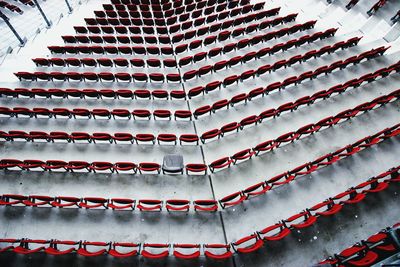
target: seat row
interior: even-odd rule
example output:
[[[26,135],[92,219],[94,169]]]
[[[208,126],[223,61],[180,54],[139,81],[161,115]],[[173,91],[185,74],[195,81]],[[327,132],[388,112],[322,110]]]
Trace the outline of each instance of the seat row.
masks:
[[[94,143],[99,142],[120,143],[127,142],[132,144],[135,142],[138,144],[155,144],[156,142],[161,145],[164,144],[172,144],[176,145],[179,139],[180,144],[197,144],[199,140],[198,136],[194,134],[183,134],[178,137],[174,134],[161,133],[156,136],[152,134],[138,134],[134,135],[130,133],[125,133],[119,132],[112,134],[101,132],[97,132],[90,134],[86,132],[75,132],[69,133],[58,131],[48,133],[41,131],[32,131],[28,132],[17,130],[11,130],[7,132],[0,131],[0,139],[7,141],[15,141],[19,140],[35,142],[35,141],[56,142],[62,141],[75,143],[85,141],[83,142]]]
[[[74,253],[87,257],[99,256],[105,254],[120,258],[142,255],[144,258],[157,259],[162,259],[172,255],[177,258],[190,260],[191,259],[196,259],[203,255],[207,258],[222,260],[233,257],[233,252],[245,254],[254,252],[258,250],[266,243],[280,240],[284,238],[294,231],[310,227],[317,222],[318,218],[332,216],[342,210],[344,206],[353,205],[362,201],[367,194],[376,193],[386,189],[390,183],[399,183],[399,167],[395,167],[387,172],[370,179],[365,183],[350,189],[345,192],[340,194],[279,222],[229,244],[173,244],[154,244],[146,243],[141,245],[133,243],[99,242],[77,241],[42,240],[20,239],[0,239],[0,244],[6,244],[6,246],[1,248],[0,253],[11,252],[27,255],[28,254],[44,252],[51,255],[62,255]],[[386,251],[384,247],[381,251]]]
[[[209,33],[219,32],[233,26],[239,25],[245,22],[245,18],[239,18],[239,19],[227,21],[224,22],[202,27],[196,30],[192,30],[185,33],[180,33],[172,36],[166,35],[157,36],[153,35],[148,35],[144,36],[140,35],[133,35],[129,36],[125,35],[79,35],[73,36],[71,35],[61,36],[66,44],[77,44],[75,43],[87,44],[91,43],[98,44],[106,43],[107,44],[132,44],[130,43],[139,44],[176,44],[186,40],[197,38]],[[218,36],[209,36],[202,40],[198,40],[205,46],[213,43],[216,41],[223,41],[260,30],[291,22],[295,20],[297,14],[290,14],[283,17],[278,17],[274,19],[268,19],[258,23],[252,24],[246,27],[238,28],[231,31],[227,30],[219,33]],[[305,30],[313,28],[315,21],[297,25],[297,31],[301,30]],[[112,27],[105,29],[114,29]],[[214,39],[213,42],[209,40]]]
[[[113,134],[98,132],[91,134],[84,132],[73,132],[69,134],[65,132],[56,131],[48,133],[41,131],[34,131],[28,132],[17,130],[11,130],[7,132],[0,131],[0,139],[7,141],[14,141],[21,140],[34,142],[39,141],[53,142],[57,141],[72,142],[84,141],[89,143],[104,142],[114,143],[125,142],[141,144],[155,143],[162,144],[172,143],[176,145],[176,144],[179,139],[180,144],[195,143],[199,142],[199,137],[194,134],[182,134],[179,138],[174,134],[170,134],[162,133],[155,136],[152,134],[139,134],[133,135],[130,133],[122,133],[120,132]]]
[[[138,58],[124,59],[126,58],[73,58],[69,58],[33,58],[32,61],[39,67],[47,67],[51,66],[56,67],[99,67],[130,67],[151,68],[149,67],[159,68],[163,67],[168,68],[177,68],[177,63],[175,59],[168,59],[160,60],[156,58],[152,58],[145,60]]]
[[[132,74],[124,72],[115,73],[107,72],[93,73],[95,72],[86,72],[82,73],[76,72],[18,72],[14,75],[21,81],[36,81],[40,80],[45,81],[69,81],[99,82],[97,81],[106,82],[148,82],[165,83],[163,82],[172,83],[176,83],[181,81],[181,77],[180,74],[174,74],[152,73],[148,74],[144,73],[134,73]]]
[[[217,42],[227,40],[233,34],[229,31],[225,31],[216,36],[210,36],[203,40],[195,40],[187,44],[182,44],[175,47],[175,49],[170,46],[165,46],[161,47],[155,46],[94,46],[48,46],[48,49],[54,54],[116,54],[127,55],[131,54],[142,55],[170,55],[177,54],[196,49],[204,45],[208,45]],[[247,46],[251,46],[277,38],[296,33],[296,32],[308,30],[314,27],[315,21],[310,21],[303,24],[299,24],[283,29],[266,33],[266,34],[255,36],[249,40],[249,43],[246,43]],[[292,45],[299,46],[307,43],[311,43],[315,41],[333,36],[337,30],[333,28],[322,32],[317,32],[310,35],[306,35],[301,38],[293,40],[292,43],[278,44],[270,48],[260,49],[260,56],[279,51],[287,46],[292,47]],[[216,55],[228,53],[237,50],[239,45],[247,41],[239,42],[230,43],[223,46],[211,49],[208,53],[203,51],[191,56],[184,57],[179,60],[179,64],[183,66],[190,63],[199,61],[216,56]]]
[[[264,65],[255,70],[250,70],[243,72],[240,76],[240,80],[245,80],[252,77],[259,76],[268,72],[269,73],[276,71],[282,68],[286,68],[298,63],[303,63],[313,58],[315,59],[324,55],[334,53],[339,49],[343,50],[353,46],[357,45],[361,37],[355,37],[345,41],[340,41],[332,45],[325,46],[317,50],[311,50],[303,54],[298,54],[288,59],[283,59],[271,64]],[[261,55],[266,52],[266,48],[262,48],[262,52],[258,51],[250,52],[242,56],[238,56],[214,63],[214,65],[207,65],[203,66],[198,69],[188,71],[183,74],[183,79],[184,81],[209,74],[213,72],[215,73],[223,69],[227,69],[242,63],[250,62],[253,58],[256,60],[258,59],[257,55]],[[284,51],[292,47],[295,40],[291,40],[282,47],[283,52]]]
[[[27,255],[35,253],[45,253],[49,255],[63,255],[75,253],[85,257],[94,257],[107,254],[116,258],[125,258],[139,255],[152,260],[165,258],[172,255],[178,259],[187,260],[193,260],[199,258],[202,252],[207,259],[220,260],[230,258],[233,254],[230,245],[220,244],[154,244],[146,243],[142,244],[125,242],[121,243],[115,242],[92,242],[86,241],[54,240],[35,240],[23,238],[24,239],[0,239],[0,244],[6,244],[7,246],[0,250],[0,253],[5,252],[13,252],[19,254]]]
[[[318,68],[313,71],[307,71],[297,76],[292,76],[280,82],[275,82],[269,85],[265,88],[257,88],[250,91],[249,95],[241,95],[240,101],[244,101],[257,95],[267,94],[270,92],[283,89],[291,85],[296,85],[308,79],[312,80],[321,75],[324,74],[326,75],[336,70],[345,68],[351,64],[355,65],[360,63],[364,60],[369,60],[378,56],[381,56],[389,47],[382,46],[359,54],[359,55],[350,57],[344,61],[340,60],[328,65],[323,66]],[[238,84],[248,78],[261,75],[272,70],[272,66],[268,64],[261,67],[256,71],[252,70],[248,70],[239,75],[228,76],[221,81],[213,81],[204,86],[198,86],[189,90],[188,93],[189,98],[206,93],[210,92],[217,89],[225,88],[233,84]],[[199,108],[196,111],[196,118],[201,115],[211,113],[213,108],[210,104]],[[393,70],[397,71],[398,64],[394,64]]]
[[[216,244],[206,244],[202,245],[198,244],[152,244],[146,243],[142,244],[125,242],[121,243],[115,242],[92,242],[86,241],[54,240],[33,240],[25,239],[0,239],[0,244],[6,244],[7,246],[1,249],[0,253],[9,252],[13,252],[19,254],[26,255],[43,252],[49,255],[63,255],[75,253],[85,257],[94,257],[107,254],[116,258],[123,258],[141,255],[145,258],[152,259],[162,259],[169,256],[170,254],[179,259],[187,260],[199,258],[202,250],[205,257],[209,259],[217,260],[221,260],[221,252],[227,258],[232,256],[230,245]]]
[[[383,260],[395,254],[400,252],[400,222],[390,227],[388,227],[372,235],[366,239],[359,242],[335,255],[328,258],[320,262],[317,266],[342,266],[346,265],[359,266],[370,266]]]
[[[296,131],[286,133],[273,140],[268,140],[257,145],[255,147],[242,150],[229,157],[224,157],[214,161],[208,165],[211,172],[231,167],[231,164],[236,164],[240,161],[251,159],[253,155],[257,156],[262,152],[270,151],[281,146],[317,132],[324,128],[328,128],[341,122],[352,118],[381,106],[385,105],[390,102],[395,101],[400,97],[400,89],[390,94],[378,97],[371,101],[363,103],[352,109],[348,109],[338,113],[334,116],[329,116],[315,123],[308,124],[301,127]],[[216,129],[205,133],[201,136],[202,140],[206,140],[219,139],[222,134],[221,130]],[[246,123],[246,125],[257,124],[259,119],[257,116],[251,116],[241,121],[242,124]],[[233,130],[236,125],[232,125]]]
[[[164,201],[155,199],[143,199],[137,200],[129,198],[113,198],[109,199],[97,197],[86,197],[82,198],[66,196],[56,196],[56,197],[41,195],[32,195],[28,196],[12,194],[3,194],[0,198],[0,206],[16,206],[39,207],[70,208],[99,209],[126,210],[153,211],[163,211],[161,210],[187,212],[192,209],[195,211],[206,212],[213,212],[218,210],[218,202],[214,200],[197,200],[191,201],[184,199],[172,199]]]
[[[250,186],[245,189],[236,192],[228,195],[219,200],[219,202],[222,208],[232,207],[238,205],[251,198],[266,194],[274,188],[286,185],[292,182],[299,177],[311,174],[319,169],[333,164],[339,161],[380,143],[386,140],[399,135],[400,133],[400,124],[394,125],[370,136],[365,137],[353,143],[340,148],[333,152],[328,153],[309,162],[300,165],[294,168],[263,181]],[[370,183],[364,186],[370,185],[375,188],[375,184]],[[396,181],[400,181],[398,177]]]
[[[171,34],[177,33],[180,31],[193,30],[198,27],[203,26],[206,21],[209,24],[216,20],[223,20],[230,17],[236,17],[232,14],[234,10],[221,12],[216,18],[215,15],[208,16],[204,18],[199,18],[195,20],[191,20],[176,24],[167,26],[143,26],[142,23],[136,23],[136,19],[134,24],[140,24],[140,26],[123,26],[119,25],[117,26],[113,25],[99,26],[75,26],[74,29],[76,33],[81,34],[88,34],[86,33],[99,34],[103,33],[106,34]],[[273,9],[256,12],[234,19],[232,19],[210,25],[208,32],[212,33],[220,29],[226,29],[234,26],[238,26],[247,23],[260,20],[272,16],[278,15],[280,8],[275,8]],[[203,30],[200,32],[204,32],[204,28]]]
[[[144,162],[137,164],[130,162],[117,162],[115,163],[98,161],[94,162],[78,161],[70,161],[68,162],[60,160],[49,160],[45,161],[39,160],[23,160],[23,161],[15,159],[0,159],[0,169],[9,170],[21,170],[32,171],[30,170],[52,171],[57,170],[71,172],[77,171],[86,172],[110,172],[112,173],[127,172],[136,174],[138,170],[140,174],[153,173],[161,174],[161,170],[165,173],[171,174],[178,173],[183,173],[183,168],[176,171],[169,171],[163,168],[160,164],[152,162]],[[206,173],[208,167],[204,164],[190,163],[185,166],[187,174],[200,173]]]
[[[100,99],[104,98],[123,99],[142,99],[165,100],[169,99],[173,100],[186,99],[186,93],[182,90],[173,90],[169,91],[165,90],[155,90],[151,91],[146,89],[139,89],[135,90],[125,89],[116,90],[110,89],[67,89],[51,88],[53,89],[35,88],[31,89],[27,88],[17,88],[13,89],[7,88],[0,88],[0,96],[5,97],[27,97],[34,98],[38,97],[53,98],[95,98]]]
[[[90,45],[92,46],[48,46],[48,48],[52,54],[116,54],[126,55],[129,54],[146,55],[144,54],[153,55],[174,55],[174,49],[170,46],[165,46],[161,47],[153,46],[146,47],[142,46],[96,46]]]

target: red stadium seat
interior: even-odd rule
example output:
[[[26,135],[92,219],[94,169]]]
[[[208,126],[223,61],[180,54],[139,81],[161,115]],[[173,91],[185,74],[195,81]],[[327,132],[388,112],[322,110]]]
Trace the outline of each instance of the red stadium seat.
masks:
[[[23,162],[19,160],[15,159],[1,159],[0,164],[0,169],[11,169],[15,168],[22,169],[22,166]]]
[[[74,197],[63,196],[59,196],[50,204],[54,207],[58,207],[60,208],[76,206],[79,207],[79,203],[81,200],[80,198]]]
[[[116,117],[119,118],[125,118],[130,119],[132,115],[130,111],[125,109],[114,109],[109,113],[113,116],[114,120]]]
[[[11,251],[13,251],[15,249],[16,245],[21,243],[21,240],[19,239],[0,239],[0,244],[6,244],[6,246],[4,246],[2,245],[0,249],[0,253]]]
[[[67,169],[68,163],[64,161],[58,160],[47,160],[44,166],[43,166],[45,170],[52,171],[58,169],[63,169],[65,172]]]
[[[247,236],[240,239],[235,242],[232,243],[232,246],[235,251],[239,253],[251,253],[259,249],[263,246],[264,243],[262,239],[261,240],[257,234],[253,234],[248,236]]]
[[[22,239],[19,246],[15,247],[13,251],[16,253],[24,255],[40,252],[45,250],[45,245],[50,243],[50,241],[48,240],[36,240],[26,239]],[[34,248],[32,248],[30,247],[34,246]]]
[[[379,182],[375,179],[369,179],[371,180],[362,183],[354,187],[354,189],[358,190],[362,190],[362,193],[375,193],[380,192],[386,189],[389,185],[390,184],[386,181]]]
[[[187,260],[196,259],[200,257],[200,245],[198,244],[174,244],[173,247],[173,254],[176,258],[180,259],[184,259]]]
[[[188,212],[190,207],[189,200],[175,199],[169,199],[171,200],[166,200],[166,207],[167,211],[184,211]]]
[[[175,144],[176,146],[177,140],[177,136],[174,134],[159,134],[157,137],[158,144],[165,143],[171,143],[171,142]]]
[[[160,119],[166,119],[170,120],[171,118],[171,111],[167,110],[154,110],[153,112],[153,116],[155,120]]]
[[[335,201],[339,201],[339,203],[348,204],[355,204],[361,201],[366,197],[365,193],[356,193],[358,192],[354,189],[351,189],[339,194],[332,198]]]
[[[222,208],[238,205],[244,201],[245,199],[246,201],[246,197],[241,191],[234,193],[224,197],[223,198],[219,200],[219,202]]]
[[[215,260],[225,260],[230,258],[234,255],[233,254],[230,249],[232,247],[228,244],[226,245],[224,244],[205,244],[203,245],[204,251],[204,255],[208,258]]]
[[[139,254],[140,248],[140,244],[132,243],[123,243],[113,242],[110,249],[108,250],[108,254],[116,258],[123,258],[135,256]]]
[[[236,164],[238,160],[239,161],[249,159],[256,153],[252,150],[250,149],[246,149],[241,151],[240,151],[234,154],[231,158],[233,160],[233,164]]]
[[[73,172],[77,170],[84,170],[89,171],[90,163],[83,161],[69,161],[67,166],[67,170]]]
[[[133,73],[132,76],[133,80],[137,82],[146,82],[148,81],[148,77],[147,74],[143,73]]]
[[[174,117],[176,121],[178,119],[176,118],[183,119],[187,119],[192,120],[192,115],[193,115],[191,111],[189,110],[178,110],[174,112]]]
[[[35,207],[40,206],[51,205],[51,201],[52,203],[55,199],[54,197],[38,195],[30,195],[28,199],[23,201],[23,203],[27,206]]]
[[[28,170],[35,169],[39,168],[43,170],[44,168],[45,162],[44,162],[40,160],[31,160],[27,159],[29,160],[24,160],[22,164],[20,164],[20,167],[25,170]]]
[[[113,138],[115,143],[117,143],[117,141],[121,141],[122,142],[127,141],[133,144],[135,139],[132,134],[128,133],[115,133],[113,137],[111,138]]]
[[[136,201],[132,199],[122,198],[113,198],[108,202],[107,207],[112,209],[115,210],[130,209],[134,210]]]
[[[46,254],[53,255],[64,255],[69,254],[75,252],[79,249],[80,242],[75,241],[59,240],[51,240],[50,242],[50,246],[45,249]],[[62,248],[64,249],[59,249]]]
[[[78,254],[87,257],[94,257],[102,255],[105,253],[106,253],[108,246],[109,248],[109,243],[103,242],[89,242],[85,241],[81,243],[79,248],[77,251]],[[93,249],[97,249],[95,250],[93,252]]]
[[[229,123],[221,127],[221,136],[224,136],[224,134],[230,132],[234,131],[238,132],[240,128],[240,124],[236,122],[231,122],[233,123]]]
[[[368,247],[373,248],[374,251],[383,253],[392,252],[396,251],[396,248],[394,244],[386,230],[382,230],[382,231],[369,237],[365,242]]]
[[[115,73],[114,78],[115,76],[115,79],[119,82],[131,82],[131,75],[128,73]]]
[[[329,216],[333,215],[337,213],[341,210],[343,206],[339,204],[335,204],[332,200],[327,200],[315,205],[309,209],[309,211],[316,214],[316,215],[323,216]]]
[[[108,200],[104,198],[92,197],[84,197],[79,204],[80,209],[81,208],[90,209],[104,207],[102,208],[107,208]]]
[[[89,171],[97,172],[98,171],[109,171],[114,172],[114,165],[112,163],[108,162],[104,162],[96,161],[97,162],[92,162],[89,166]]]
[[[138,99],[151,99],[151,92],[149,90],[143,89],[139,89],[134,91],[134,96]]]
[[[269,140],[259,144],[252,149],[256,152],[256,155],[258,155],[262,152],[271,151],[275,148],[278,147],[279,143],[274,140]]]
[[[288,228],[282,223],[277,223],[277,224],[269,226],[262,230],[257,233],[262,237],[263,240],[268,241],[277,241],[282,239],[291,233],[291,230]]]
[[[144,245],[143,243],[143,248],[141,252],[141,255],[146,258],[151,259],[158,259],[165,258],[169,256],[169,249],[170,245],[168,244],[153,244],[145,243]]]
[[[152,134],[137,134],[136,136],[135,134],[135,139],[138,145],[139,144],[143,142],[144,143],[152,142],[150,143],[155,144],[156,137]]]
[[[158,172],[156,173],[160,174],[161,166],[157,163],[148,162],[144,162],[139,164],[138,169],[141,174],[144,172]]]
[[[23,131],[18,131],[12,130],[8,132],[8,134],[5,133],[3,134],[6,139],[12,141],[16,140],[17,139],[22,139],[26,141],[29,141],[31,138],[30,134],[27,133]]]
[[[137,208],[141,211],[161,211],[163,202],[160,200],[155,200],[149,199],[143,200],[144,199],[138,201],[138,203]]]
[[[92,141],[92,136],[90,134],[83,132],[72,132],[70,136],[71,141],[74,143],[76,142],[74,141],[87,141],[89,143],[93,142]]]
[[[3,194],[1,197],[0,202],[0,206],[14,206],[22,204],[25,205],[24,202],[28,200],[28,196],[19,195],[15,194]]]
[[[353,266],[370,266],[374,263],[375,263],[378,258],[378,254],[374,252],[371,250],[367,250],[366,246],[364,245],[355,245],[351,247],[344,250],[340,253],[337,255],[338,259],[343,261],[346,260],[346,264]]]
[[[184,167],[186,168],[186,172],[189,176],[189,173],[204,173],[204,176],[207,172],[207,168],[208,169],[207,165],[203,164],[198,164],[190,163],[192,164],[188,164]]]
[[[214,129],[209,131],[208,131],[204,133],[200,136],[200,140],[201,140],[203,144],[204,142],[205,144],[206,140],[217,138],[219,139],[221,135],[221,131],[218,129]]]
[[[198,108],[193,112],[193,116],[197,119],[198,117],[208,113],[211,115],[212,109],[212,107],[208,105],[207,106],[203,106]]]
[[[152,113],[148,110],[136,109],[132,111],[132,114],[134,119],[139,118],[146,118],[150,120],[151,114]]]
[[[193,134],[182,134],[179,138],[180,143],[182,146],[182,143],[196,143],[196,146],[199,142],[199,137],[197,135]]]
[[[254,196],[258,196],[264,194],[272,188],[272,186],[270,186],[265,182],[261,182],[247,188],[242,191],[243,195],[245,195],[247,199]]]

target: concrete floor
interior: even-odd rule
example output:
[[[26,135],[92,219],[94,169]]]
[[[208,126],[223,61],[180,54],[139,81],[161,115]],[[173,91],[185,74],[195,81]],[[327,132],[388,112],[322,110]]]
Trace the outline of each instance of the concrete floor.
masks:
[[[17,88],[89,88],[185,90],[268,64],[356,36],[364,36],[359,45],[282,69],[256,79],[249,79],[224,89],[187,100],[55,99],[0,98],[0,106],[87,108],[165,109],[175,110],[196,108],[285,79],[336,61],[342,60],[379,46],[392,45],[385,55],[273,93],[244,104],[190,121],[137,121],[37,118],[14,118],[0,117],[1,130],[92,132],[170,133],[202,133],[249,116],[348,81],[400,61],[400,45],[396,35],[400,30],[388,23],[392,13],[400,8],[400,3],[392,1],[375,15],[369,18],[365,13],[376,0],[361,1],[354,9],[348,11],[343,7],[349,0],[338,0],[329,5],[324,0],[271,0],[266,3],[265,9],[281,6],[280,16],[295,12],[299,14],[296,22],[276,27],[277,29],[318,18],[315,29],[305,31],[240,50],[242,54],[333,27],[339,28],[336,36],[188,81],[182,84],[118,83],[19,82],[12,73],[18,71],[128,71],[120,68],[50,68],[36,67],[30,59],[36,57],[70,57],[70,55],[51,55],[46,46],[64,44],[59,36],[75,34],[71,26],[84,25],[83,17],[93,17],[93,10],[100,10],[107,0],[86,3],[64,20],[29,41],[25,48],[9,55],[0,67],[0,87]],[[14,207],[0,207],[0,238],[19,238],[133,242],[166,243],[221,243],[232,242],[316,204],[399,164],[400,138],[394,137],[325,168],[299,178],[294,182],[237,206],[214,213],[181,213],[69,209]],[[137,199],[218,199],[301,165],[400,122],[400,101],[395,101],[386,105],[242,163],[209,175],[155,175],[95,173],[68,173],[33,171],[0,171],[0,194],[91,196],[110,198],[115,197],[127,197]],[[0,266],[234,266],[309,266],[400,220],[398,203],[400,186],[394,185],[380,194],[370,195],[360,204],[346,207],[336,216],[320,219],[310,228],[294,232],[282,241],[267,244],[257,252],[249,255],[236,254],[230,261],[213,262],[202,257],[195,261],[180,261],[170,257],[163,261],[153,261],[139,257],[120,260],[107,256],[86,258],[76,255],[54,257],[43,254],[24,256],[0,252]],[[0,142],[0,158],[59,160],[161,162],[164,155],[174,153],[182,154],[186,163],[208,163],[281,135],[394,91],[400,87],[400,74],[392,75],[293,111],[285,113],[278,117],[198,146],[145,145],[26,142]],[[230,53],[181,68],[143,69],[143,72],[181,73],[236,56]],[[198,52],[202,49],[177,55],[177,59]],[[394,39],[390,44],[384,37],[389,35]],[[73,55],[79,58],[87,56]]]

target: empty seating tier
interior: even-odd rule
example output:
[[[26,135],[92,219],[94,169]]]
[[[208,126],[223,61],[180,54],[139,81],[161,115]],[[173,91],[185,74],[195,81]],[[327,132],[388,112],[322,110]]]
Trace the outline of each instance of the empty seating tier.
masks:
[[[12,51],[0,64],[0,225],[0,266],[114,266],[118,265],[147,266],[369,266],[393,262],[400,253],[398,215],[400,127],[399,112],[400,85],[399,4],[395,1],[305,0],[232,0],[106,0],[81,2],[78,9],[72,0],[62,1],[69,13],[62,19],[48,17],[47,6],[55,2],[50,0],[0,1],[0,25],[11,26],[36,11],[48,27],[31,39],[22,37],[24,47]]]

